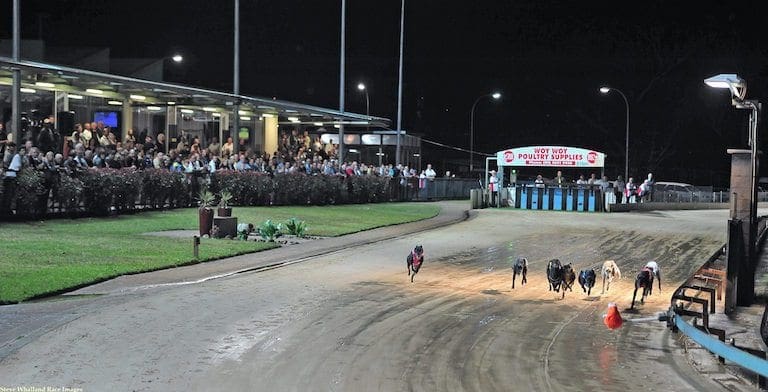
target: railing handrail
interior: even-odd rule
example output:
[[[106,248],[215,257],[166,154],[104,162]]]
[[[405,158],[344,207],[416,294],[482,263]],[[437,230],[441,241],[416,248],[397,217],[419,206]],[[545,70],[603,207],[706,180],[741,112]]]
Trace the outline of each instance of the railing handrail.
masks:
[[[750,371],[768,378],[768,360],[763,359],[751,354],[736,347],[729,345],[718,340],[701,331],[694,326],[688,323],[679,315],[675,315],[674,318],[675,325],[679,331],[709,351],[734,363]]]

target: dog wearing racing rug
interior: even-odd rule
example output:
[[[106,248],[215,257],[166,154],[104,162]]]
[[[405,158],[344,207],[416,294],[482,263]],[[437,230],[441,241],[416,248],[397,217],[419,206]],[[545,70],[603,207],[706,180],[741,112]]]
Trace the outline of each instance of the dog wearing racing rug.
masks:
[[[406,259],[407,265],[408,274],[411,278],[411,282],[413,282],[413,279],[420,269],[424,261],[424,253],[422,245],[417,245],[409,254]]]

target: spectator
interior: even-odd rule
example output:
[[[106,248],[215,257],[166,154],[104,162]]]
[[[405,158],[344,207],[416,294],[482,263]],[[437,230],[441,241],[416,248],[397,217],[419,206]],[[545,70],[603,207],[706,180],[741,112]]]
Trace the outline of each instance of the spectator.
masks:
[[[618,175],[616,180],[614,184],[614,189],[617,195],[617,200],[621,200],[621,203],[626,203],[625,190],[626,185],[621,175]]]
[[[489,178],[488,189],[490,192],[490,204],[495,207],[496,203],[496,198],[498,191],[498,180],[497,173],[494,169],[489,172]]]
[[[199,154],[201,153],[201,149],[200,140],[198,137],[194,137],[192,143],[189,148],[190,154]]]
[[[219,142],[217,137],[213,137],[211,143],[209,144],[207,149],[209,153],[213,155],[218,156],[221,154],[221,146]]]
[[[629,177],[625,187],[624,197],[625,196],[628,203],[634,203],[636,200],[636,196],[637,188],[635,184],[634,185],[633,177]]]
[[[147,136],[150,136],[147,128],[144,128],[139,134],[136,139],[136,143],[144,143],[145,140]]]
[[[645,180],[647,191],[646,189],[645,201],[651,201],[653,200],[653,196],[655,181],[653,177],[652,173],[649,172],[646,181]]]
[[[6,146],[8,142],[8,136],[4,126],[1,122],[0,124],[0,158],[4,156]]]
[[[230,156],[232,155],[234,151],[234,146],[232,137],[228,137],[226,142],[224,144],[221,149],[221,152],[222,156]]]
[[[52,151],[56,151],[58,142],[55,133],[53,129],[53,125],[50,117],[44,120],[43,125],[38,135],[37,145],[45,152]]]
[[[16,146],[14,142],[6,143],[7,154],[12,156],[11,160],[5,171],[3,183],[2,203],[0,206],[0,215],[11,215],[17,182],[17,174],[22,170],[22,160],[24,153],[23,148],[16,152]]]
[[[246,160],[246,158],[245,154],[240,154],[240,156],[238,162],[234,165],[234,170],[242,172],[251,170],[250,166]]]
[[[83,145],[90,149],[91,148],[93,148],[93,136],[91,128],[91,124],[86,122],[83,126],[83,130],[82,132],[81,139],[83,143]]]
[[[562,171],[558,170],[556,176],[553,180],[553,183],[558,187],[562,188],[566,183],[566,181],[562,174]]]
[[[430,180],[428,181],[432,181],[435,179],[436,175],[436,173],[431,164],[427,164],[427,168],[424,171],[426,179]]]
[[[154,152],[156,146],[152,139],[152,136],[148,135],[146,135],[144,139],[143,148],[145,154]]]
[[[165,133],[158,133],[155,145],[155,151],[159,153],[166,153],[166,138],[164,134]]]
[[[136,128],[132,127],[128,129],[123,141],[126,144],[131,143],[135,144],[136,142],[135,129]]]
[[[608,192],[610,188],[610,184],[608,180],[607,176],[603,175],[600,179],[596,181],[596,184],[600,186],[600,190],[604,193]]]

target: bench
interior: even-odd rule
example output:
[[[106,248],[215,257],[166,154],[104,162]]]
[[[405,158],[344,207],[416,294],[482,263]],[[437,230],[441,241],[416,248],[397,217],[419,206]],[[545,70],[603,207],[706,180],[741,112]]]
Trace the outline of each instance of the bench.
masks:
[[[694,275],[694,279],[702,280],[706,285],[713,284],[716,290],[718,300],[722,300],[722,286],[726,279],[726,270],[721,270],[709,268],[702,268]]]

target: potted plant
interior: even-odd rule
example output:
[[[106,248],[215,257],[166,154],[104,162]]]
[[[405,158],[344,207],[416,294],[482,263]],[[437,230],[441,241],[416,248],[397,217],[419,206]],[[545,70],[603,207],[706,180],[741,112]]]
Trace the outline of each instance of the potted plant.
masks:
[[[207,189],[203,189],[198,195],[199,203],[199,230],[200,236],[206,235],[210,235],[213,222],[213,211],[212,207],[215,201],[215,195]]]
[[[233,197],[230,191],[222,190],[219,195],[219,204],[217,212],[219,217],[230,217],[232,213],[232,208],[228,204]]]

